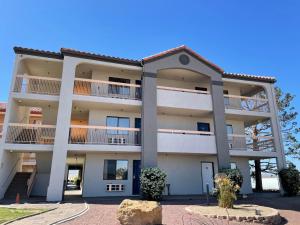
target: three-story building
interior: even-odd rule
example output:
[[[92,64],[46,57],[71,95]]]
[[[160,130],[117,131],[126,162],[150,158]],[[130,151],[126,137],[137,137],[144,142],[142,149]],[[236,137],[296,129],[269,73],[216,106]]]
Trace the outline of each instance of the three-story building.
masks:
[[[167,187],[164,194],[179,195],[187,195],[202,194],[214,187],[213,176],[222,168],[238,167],[245,178],[241,193],[252,193],[249,160],[257,159],[276,158],[278,168],[285,167],[285,161],[278,119],[273,85],[276,80],[271,77],[227,73],[192,50],[183,45],[140,60],[133,60],[77,51],[63,48],[58,52],[53,52],[15,47],[16,59],[5,119],[3,125],[3,136],[0,147],[0,198],[4,197],[16,177],[23,153],[35,153],[35,168],[28,178],[26,189],[27,195],[47,196],[47,201],[61,201],[65,188],[69,169],[76,169],[80,171],[80,184],[82,196],[86,197],[105,196],[130,196],[139,194],[139,176],[141,168],[158,166],[167,173]],[[39,108],[42,120],[37,124],[29,120],[32,108]],[[255,128],[267,123],[271,127],[263,133],[256,133]]]

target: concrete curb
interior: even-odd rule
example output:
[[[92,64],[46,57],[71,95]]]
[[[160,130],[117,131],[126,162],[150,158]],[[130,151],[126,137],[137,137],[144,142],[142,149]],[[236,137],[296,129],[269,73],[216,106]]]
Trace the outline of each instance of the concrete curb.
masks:
[[[62,219],[48,225],[55,225],[64,223],[75,219],[81,216],[86,213],[89,209],[89,206],[85,201],[84,205],[85,203],[85,209],[84,209],[78,213],[69,217]]]
[[[58,208],[57,206],[57,208],[53,208],[42,212],[40,212],[33,214],[17,218],[13,220],[8,221],[4,223],[1,223],[1,225],[4,225],[13,223],[13,222],[21,220],[27,218],[39,215],[45,213],[52,211]]]

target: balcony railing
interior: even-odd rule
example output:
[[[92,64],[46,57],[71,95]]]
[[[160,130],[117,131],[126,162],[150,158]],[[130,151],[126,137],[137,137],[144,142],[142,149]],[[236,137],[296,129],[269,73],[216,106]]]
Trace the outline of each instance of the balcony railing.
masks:
[[[250,136],[234,134],[230,134],[232,135],[228,135],[228,139],[229,149],[232,150],[240,150],[255,151],[259,151],[270,152],[275,151],[274,144],[273,140],[274,138],[270,136],[259,136],[255,138],[254,138]]]
[[[216,154],[216,150],[215,137],[213,132],[198,131],[190,130],[185,130],[163,129],[158,129],[158,142],[157,144],[158,148],[158,152],[181,153],[189,153]]]
[[[224,100],[225,108],[228,109],[243,110],[248,111],[265,112],[269,112],[269,106],[268,101],[267,99],[250,97],[243,96],[229,95],[224,95]]]
[[[95,145],[99,144],[108,145],[141,145],[141,134],[140,129],[136,128],[111,127],[103,126],[89,126],[75,125],[71,125],[69,139],[69,144],[90,144]]]
[[[14,88],[14,92],[25,93],[35,94],[50,95],[55,95],[55,96],[60,94],[61,82],[61,80],[57,78],[41,77],[35,76],[21,75],[17,75],[16,78]]]
[[[203,91],[190,89],[178,88],[173,87],[161,86],[157,86],[157,89],[166,90],[174,91],[183,92],[189,93],[200,94],[209,94],[209,92],[207,91]]]
[[[54,144],[56,126],[54,125],[48,125],[32,124],[10,123],[8,127],[6,138],[6,143],[21,144]]]
[[[106,81],[100,80],[96,80],[86,79],[76,78],[74,84],[74,94],[79,95],[93,96],[102,97],[107,97],[116,98],[127,99],[140,100],[141,98],[141,85],[132,84],[115,82]]]
[[[170,129],[158,129],[158,132],[161,133],[179,134],[194,135],[204,135],[208,136],[213,135],[215,134],[213,132],[201,131],[186,130]]]

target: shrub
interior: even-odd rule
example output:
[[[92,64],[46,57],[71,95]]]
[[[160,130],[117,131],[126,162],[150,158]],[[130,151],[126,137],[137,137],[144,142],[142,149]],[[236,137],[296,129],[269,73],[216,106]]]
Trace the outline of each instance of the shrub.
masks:
[[[164,190],[166,183],[166,175],[163,171],[156,167],[154,168],[148,168],[142,169],[141,174],[140,181],[141,191],[144,198],[148,200],[154,200],[156,201],[161,199],[162,198],[162,194]]]
[[[236,193],[239,188],[239,186],[234,184],[225,173],[219,173],[221,174],[217,174],[215,178],[215,182],[217,186],[217,193],[218,203],[219,207],[226,208],[233,208],[234,199],[235,201],[236,199]]]
[[[243,182],[243,177],[239,169],[224,169],[220,171],[223,173],[225,173],[228,178],[233,182],[234,186],[238,185],[239,187],[238,192],[237,190],[237,194],[242,186]]]
[[[282,186],[287,196],[293,196],[297,195],[300,190],[300,177],[299,172],[293,164],[291,164],[287,167],[289,168],[282,169],[279,173],[280,178]]]

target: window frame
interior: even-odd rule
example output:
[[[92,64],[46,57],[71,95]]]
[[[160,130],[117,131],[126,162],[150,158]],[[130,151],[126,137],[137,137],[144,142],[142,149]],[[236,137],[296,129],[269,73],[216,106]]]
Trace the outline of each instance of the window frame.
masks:
[[[117,125],[116,127],[126,128],[130,128],[130,117],[125,117],[111,116],[107,116],[106,119],[106,126],[109,127],[111,127],[108,124],[108,119],[111,118],[116,118],[117,120]],[[129,131],[121,130],[110,130],[108,129],[106,130],[107,134],[114,135],[120,135],[120,134],[124,135],[128,135],[129,133]],[[128,127],[120,126],[120,119],[128,119]]]
[[[128,180],[128,174],[129,164],[129,160],[127,159],[104,159],[103,166],[103,180],[115,180],[117,181]],[[126,161],[126,170],[125,177],[124,177],[121,179],[117,179],[117,173],[118,165],[118,161]],[[114,178],[110,178],[108,171],[108,170],[110,167],[107,163],[111,161],[115,161],[115,167],[114,172],[115,170]],[[106,166],[107,164],[107,168],[106,170]]]

